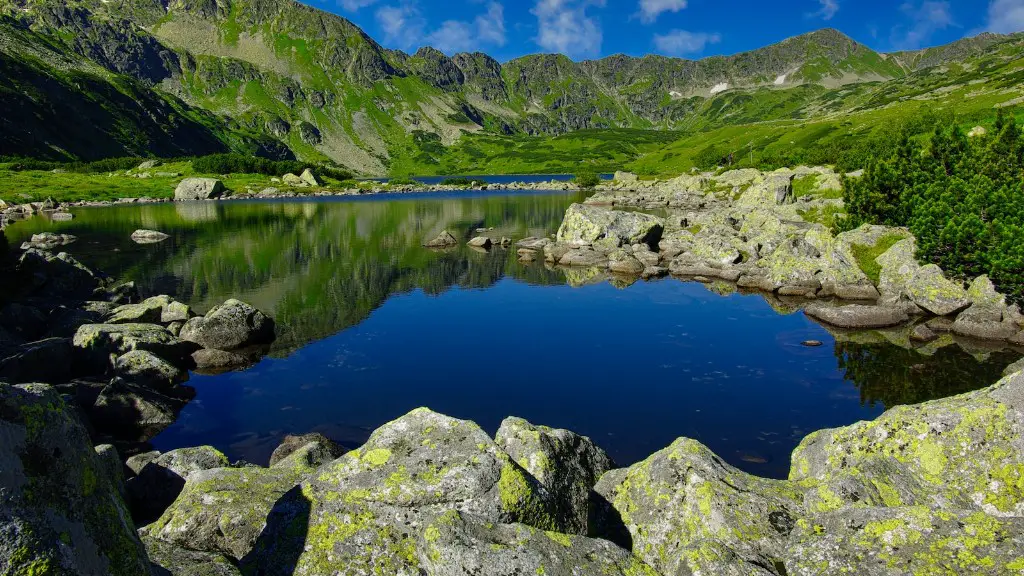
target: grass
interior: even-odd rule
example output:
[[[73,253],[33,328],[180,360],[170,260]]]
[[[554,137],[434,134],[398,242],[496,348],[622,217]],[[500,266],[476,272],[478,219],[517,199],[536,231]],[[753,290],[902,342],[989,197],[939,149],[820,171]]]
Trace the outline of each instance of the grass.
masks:
[[[880,280],[881,267],[876,261],[877,258],[887,251],[895,244],[906,237],[900,234],[891,233],[882,237],[874,246],[857,244],[852,244],[851,249],[860,269],[877,285]]]

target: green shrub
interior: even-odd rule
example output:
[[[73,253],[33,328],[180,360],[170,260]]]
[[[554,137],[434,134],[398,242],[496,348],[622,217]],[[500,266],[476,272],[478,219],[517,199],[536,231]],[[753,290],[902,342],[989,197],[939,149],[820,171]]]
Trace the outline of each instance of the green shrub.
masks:
[[[576,175],[574,178],[576,185],[584,189],[591,189],[600,184],[601,180],[598,174],[591,172],[585,172]]]
[[[99,173],[123,171],[135,168],[148,159],[140,157],[127,157],[106,159],[89,162],[76,161],[72,162],[60,162],[18,157],[2,159],[4,163],[8,163],[8,169],[15,172],[28,171],[42,171],[63,170],[67,172],[82,173]]]
[[[469,188],[469,187],[483,185],[483,182],[462,177],[450,177],[444,179],[440,184],[444,186],[451,186]]]
[[[401,186],[418,186],[422,185],[422,183],[414,179],[406,177],[399,177],[395,178],[388,179],[388,185]]]
[[[969,139],[952,120],[946,126],[938,125],[927,144],[911,138],[905,133],[893,150],[871,157],[862,178],[844,181],[844,198],[849,215],[839,223],[839,229],[851,229],[865,222],[908,227],[918,239],[918,258],[940,265],[948,274],[967,279],[986,273],[1000,290],[1019,301],[1024,294],[1024,137],[1012,117],[1001,109],[989,135]]]

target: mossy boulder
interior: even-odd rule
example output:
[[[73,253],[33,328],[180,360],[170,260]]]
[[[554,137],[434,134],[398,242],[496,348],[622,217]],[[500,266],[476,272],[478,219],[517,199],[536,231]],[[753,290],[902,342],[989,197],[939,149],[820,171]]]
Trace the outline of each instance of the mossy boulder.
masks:
[[[608,503],[603,532],[594,535],[623,539],[614,532],[617,524],[626,530],[635,555],[663,574],[768,574],[780,563],[790,533],[803,514],[801,492],[790,483],[753,477],[730,466],[697,441],[683,438],[645,460],[626,469],[605,474],[594,489]]]
[[[176,338],[167,330],[158,324],[87,324],[79,327],[72,342],[79,360],[94,368],[103,368],[110,365],[111,357],[115,358],[136,350],[147,351],[178,366],[187,365],[190,354],[196,350],[196,344]]]
[[[1024,374],[1019,373],[1005,378],[993,387],[963,395],[912,406],[899,406],[888,411],[876,420],[838,429],[819,431],[808,436],[794,452],[790,479],[804,484],[827,482],[842,470],[886,470],[886,485],[872,488],[888,498],[885,503],[892,506],[943,505],[967,506],[995,515],[1024,516]],[[841,494],[835,494],[833,508],[855,505],[859,499],[845,500]]]
[[[199,552],[171,544],[149,537],[143,537],[143,542],[152,564],[152,576],[241,576],[241,572],[228,558],[221,554],[208,552]]]
[[[906,285],[907,293],[916,305],[938,316],[945,316],[954,314],[963,310],[972,304],[963,285],[946,278],[941,269],[937,265],[929,264],[918,269]]]
[[[894,303],[904,298],[909,299],[908,284],[920,267],[916,259],[916,241],[912,238],[906,238],[895,243],[885,252],[874,260],[880,267],[878,288],[883,302]]]
[[[311,433],[302,435],[287,435],[271,455],[269,463],[272,468],[300,450],[306,449],[304,453],[311,467],[316,467],[324,463],[332,461],[343,455],[346,450],[340,445],[319,433]]]
[[[136,304],[128,304],[117,307],[113,311],[105,321],[107,324],[147,323],[151,324],[160,323],[164,308],[169,305],[172,300],[169,296],[157,296],[148,298],[141,302]]]
[[[204,348],[231,351],[257,346],[268,345],[275,340],[275,325],[273,320],[253,306],[235,299],[230,299],[222,304],[213,308],[203,317],[191,318],[182,328],[179,335],[181,339],[195,343]]]
[[[97,430],[114,435],[122,439],[145,441],[150,439],[175,422],[180,411],[193,396],[194,390],[184,387],[171,391],[161,392],[150,388],[127,382],[120,378],[114,378],[107,386],[103,387],[89,411],[90,421]]]
[[[162,454],[157,454],[138,470],[137,475],[127,481],[126,486],[129,504],[134,518],[139,525],[149,524],[158,518],[175,500],[181,492],[188,478],[201,471],[227,467],[230,463],[224,454],[209,445],[175,450]]]
[[[423,528],[416,542],[416,557],[423,573],[432,576],[463,576],[467,574],[495,574],[561,576],[592,575],[623,576],[659,576],[656,571],[628,551],[607,541],[544,531],[522,524],[495,524],[454,510],[441,515]]]
[[[416,553],[416,526],[421,526],[447,511],[457,510],[493,523],[522,523],[550,531],[565,527],[553,499],[545,488],[495,444],[476,424],[444,416],[425,409],[418,409],[376,430],[363,447],[348,453],[322,469],[276,504],[266,530],[244,566],[267,569],[270,574],[294,574],[302,576],[346,571],[353,573],[418,574],[422,564]]]
[[[116,358],[114,364],[115,374],[127,381],[145,387],[161,390],[170,390],[188,380],[188,372],[146,350],[133,350]]]
[[[503,421],[495,438],[496,443],[518,464],[540,482],[554,497],[558,506],[558,513],[565,523],[563,530],[568,533],[586,535],[592,489],[602,475],[615,466],[611,458],[589,438],[569,431],[534,425],[520,418],[510,417]]]
[[[0,571],[8,575],[132,576],[149,574],[149,563],[123,500],[103,461],[90,444],[88,434],[73,412],[50,386],[35,384],[12,386],[0,382],[0,482],[3,503],[0,515]]]
[[[656,246],[660,240],[664,227],[663,221],[656,217],[640,213],[619,211],[581,204],[573,204],[568,209],[556,237],[558,242],[574,246],[605,245],[609,250],[623,246],[642,243],[651,246]]]

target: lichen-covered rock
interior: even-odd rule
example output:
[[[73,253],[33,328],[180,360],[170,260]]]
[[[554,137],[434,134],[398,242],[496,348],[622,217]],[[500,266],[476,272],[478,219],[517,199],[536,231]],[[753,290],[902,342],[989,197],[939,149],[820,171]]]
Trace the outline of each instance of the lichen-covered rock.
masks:
[[[177,498],[157,520],[139,531],[144,536],[196,551],[220,553],[237,561],[247,555],[264,529],[268,515],[279,499],[301,482],[305,475],[311,473],[310,469],[283,466],[269,469],[253,467],[233,468],[218,468],[191,473]]]
[[[598,267],[603,268],[608,265],[608,257],[604,254],[588,247],[572,249],[565,252],[558,261],[559,265],[572,267]]]
[[[38,384],[13,386],[0,383],[0,529],[0,570],[11,575],[132,576],[149,574],[149,563],[124,503],[105,466],[89,442],[89,436],[72,411],[51,387]]]
[[[128,480],[126,484],[129,505],[133,516],[138,525],[146,525],[157,519],[174,501],[181,492],[187,480],[194,474],[200,471],[227,467],[230,463],[224,454],[209,446],[179,449],[155,456],[138,471],[136,476]]]
[[[311,169],[307,168],[299,175],[301,181],[310,186],[322,186],[323,182],[313,173]]]
[[[737,206],[761,208],[779,205],[792,201],[793,182],[794,174],[770,174],[765,181],[754,185],[744,192],[736,202]]]
[[[639,275],[644,271],[645,265],[635,258],[633,254],[620,249],[614,251],[608,255],[608,265],[610,270],[616,273],[628,275]]]
[[[967,308],[971,303],[963,286],[946,278],[940,268],[933,264],[929,264],[918,269],[906,286],[907,293],[918,306],[938,316],[945,316],[953,314]]]
[[[878,289],[884,302],[891,303],[898,301],[903,297],[910,298],[906,287],[920,267],[916,259],[916,241],[912,238],[906,238],[895,243],[885,252],[876,258],[875,262],[880,266],[880,272]]]
[[[290,566],[280,567],[280,558],[288,558],[297,576],[342,572],[357,573],[417,574],[421,564],[415,553],[415,532],[411,529],[451,509],[468,513],[494,523],[521,523],[554,531],[563,527],[554,502],[546,490],[493,442],[476,424],[444,416],[425,409],[418,409],[376,430],[365,445],[320,469],[314,476],[279,502],[253,554],[246,559],[246,566],[272,567],[266,574],[292,574]]]
[[[298,451],[305,449],[303,453],[306,460],[307,465],[314,468],[336,459],[344,454],[346,450],[337,443],[318,433],[311,433],[300,435],[287,435],[279,446],[275,449],[270,458],[269,465],[274,467]]]
[[[114,365],[114,371],[116,375],[131,383],[158,390],[169,390],[188,380],[188,372],[145,350],[134,350],[116,358]]]
[[[99,394],[89,411],[91,422],[98,430],[120,436],[138,440],[147,440],[174,423],[180,411],[188,401],[193,391],[184,388],[173,395],[165,394],[149,388],[126,382],[116,377]]]
[[[730,466],[697,441],[684,438],[625,470],[609,473],[599,481],[595,489],[609,504],[606,528],[614,537],[614,523],[619,522],[628,531],[633,553],[662,574],[770,574],[781,561],[787,540],[796,523],[802,516],[802,495],[791,483],[753,477]]]
[[[805,312],[808,316],[836,327],[850,329],[865,329],[891,327],[906,323],[910,317],[902,309],[891,306],[850,305],[838,306],[832,306],[820,304],[806,306]]]
[[[592,489],[602,475],[614,467],[614,463],[602,449],[597,446],[588,438],[566,430],[536,426],[520,418],[510,417],[503,421],[495,438],[496,443],[518,464],[540,482],[555,497],[559,510],[559,514],[565,521],[564,531],[573,534],[586,535]]]
[[[148,537],[143,537],[143,542],[151,562],[153,576],[241,576],[239,569],[227,558],[220,553],[198,552]]]
[[[581,204],[573,204],[568,209],[556,237],[558,242],[575,246],[595,245],[602,242],[609,250],[623,246],[641,243],[653,246],[658,245],[664,226],[662,220],[656,217],[640,213],[619,211]]]
[[[132,233],[131,239],[138,244],[153,244],[165,241],[171,237],[164,233],[158,231],[139,229]]]
[[[150,352],[177,365],[185,365],[190,355],[196,348],[195,344],[177,338],[160,325],[147,324],[88,324],[80,327],[76,333],[72,342],[80,359],[86,363],[96,366],[108,366],[112,355],[116,358],[135,350],[141,350]]]
[[[857,507],[799,522],[785,555],[786,574],[793,576],[818,576],[824,574],[852,574],[867,576],[887,576],[895,574],[968,574],[990,576],[1020,574],[1024,567],[1020,552],[1024,547],[1024,518],[997,518],[980,512],[938,510],[930,506],[923,506],[884,508]]]
[[[132,323],[151,324],[160,323],[163,311],[173,300],[168,296],[164,295],[148,298],[140,303],[123,305],[114,309],[105,321],[109,324],[123,324]]]
[[[658,576],[657,572],[627,551],[607,541],[544,531],[522,524],[496,524],[454,511],[443,514],[425,526],[416,542],[416,557],[424,574],[431,576],[462,576],[470,574],[535,575],[554,576],[600,575],[617,576]]]
[[[889,506],[969,504],[990,514],[1024,516],[1024,374],[1015,374],[984,390],[913,406],[901,406],[891,409],[874,421],[860,423],[840,429],[818,431],[808,436],[794,452],[790,479],[797,482],[826,482],[843,469],[870,470],[886,467],[887,483],[875,487]],[[856,504],[857,500],[844,501],[839,493],[832,499],[834,508]],[[900,493],[901,486],[918,486],[907,493]],[[895,462],[898,467],[887,466],[889,461]]]
[[[180,182],[176,188],[174,195],[174,201],[185,201],[208,200],[217,198],[221,196],[225,189],[223,183],[219,180],[212,178],[186,178]]]
[[[231,298],[223,304],[213,308],[203,317],[192,318],[182,328],[180,334],[181,339],[198,344],[204,348],[231,351],[272,343],[275,338],[275,326],[273,320],[247,303]]]

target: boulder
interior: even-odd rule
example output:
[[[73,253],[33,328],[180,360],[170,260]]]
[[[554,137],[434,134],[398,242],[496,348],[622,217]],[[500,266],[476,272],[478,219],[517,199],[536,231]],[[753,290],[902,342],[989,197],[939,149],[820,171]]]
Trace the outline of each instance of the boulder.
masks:
[[[138,244],[149,244],[158,243],[168,239],[170,236],[164,233],[157,231],[140,229],[135,231],[131,236],[131,239]]]
[[[468,242],[468,246],[478,248],[485,249],[485,250],[490,248],[492,244],[491,238],[480,236],[475,237]]]
[[[5,573],[21,575],[133,576],[149,573],[149,562],[126,507],[109,473],[109,468],[91,446],[88,433],[59,395],[49,386],[34,384],[14,386],[0,383],[0,474],[2,478],[3,505],[0,514],[0,564]]]
[[[415,559],[422,573],[434,576],[464,576],[470,574],[493,574],[563,576],[602,575],[615,576],[659,576],[656,571],[626,550],[607,541],[544,531],[523,524],[495,524],[454,510],[445,513],[426,525],[417,536],[415,543]]]
[[[0,310],[0,327],[26,340],[34,340],[45,332],[47,325],[47,316],[37,308],[32,306],[18,303],[9,303]]]
[[[651,246],[656,246],[660,240],[664,225],[661,219],[646,214],[618,211],[581,204],[573,204],[567,211],[557,234],[557,241],[574,246],[586,246],[590,245],[601,246],[609,250],[623,246],[641,243]]]
[[[609,258],[600,252],[590,249],[569,249],[558,261],[559,265],[573,267],[598,267],[603,268],[607,266]]]
[[[520,248],[532,250],[543,250],[545,246],[551,243],[551,240],[547,238],[540,238],[530,237],[519,241],[515,244]]]
[[[444,230],[433,239],[423,244],[424,247],[433,248],[446,248],[454,246],[458,244],[457,238],[447,230]]]
[[[143,350],[134,350],[117,357],[114,363],[114,373],[126,381],[143,387],[150,388],[160,391],[167,391],[188,380],[188,372],[174,365],[149,351]]]
[[[299,177],[302,182],[309,186],[316,187],[322,186],[323,182],[313,173],[311,169],[306,168]]]
[[[630,275],[638,275],[643,272],[646,266],[630,253],[620,249],[612,252],[608,256],[608,266],[611,271],[619,274]]]
[[[211,309],[205,316],[190,319],[181,329],[180,338],[186,341],[193,342],[204,348],[231,351],[273,343],[275,336],[275,328],[274,321],[249,304],[231,298],[224,303]]]
[[[124,468],[119,454],[114,446],[109,444],[101,444],[95,446],[94,450],[100,461],[104,473],[108,478],[118,494],[122,499],[126,498]]]
[[[308,459],[307,464],[311,467],[316,467],[324,463],[332,461],[342,456],[346,451],[343,447],[319,433],[310,433],[301,435],[287,435],[279,446],[275,449],[270,458],[269,464],[272,468],[286,459],[297,451],[306,448],[305,454]]]
[[[181,492],[187,480],[194,474],[201,471],[229,467],[229,461],[223,453],[209,446],[174,450],[151,458],[126,484],[129,505],[135,522],[140,526],[146,525],[156,520],[175,500]]]
[[[249,355],[214,349],[200,349],[192,354],[192,358],[196,371],[205,374],[218,374],[248,368],[257,362],[258,358],[254,358]]]
[[[359,573],[420,574],[421,562],[415,553],[415,529],[454,509],[492,523],[521,523],[548,530],[558,529],[563,522],[546,490],[492,441],[476,424],[443,416],[426,409],[418,409],[376,430],[366,444],[318,470],[300,489],[289,492],[274,508],[264,533],[250,556],[245,559],[243,568],[267,567],[266,574],[294,574],[298,576],[342,572]]]
[[[174,201],[187,201],[208,200],[218,198],[222,195],[225,189],[223,184],[220,180],[212,178],[186,178],[180,182],[176,188],[174,195]]]
[[[292,186],[309,186],[301,177],[296,175],[292,173],[287,173],[281,177],[282,183]]]
[[[805,313],[811,317],[836,327],[850,329],[867,329],[897,326],[908,321],[909,317],[906,312],[896,307],[861,305],[854,304],[834,307],[823,304],[816,304],[805,307]]]
[[[241,576],[241,573],[235,565],[222,554],[205,552],[198,552],[163,542],[149,537],[144,537],[143,542],[152,564],[152,576]]]
[[[916,259],[916,242],[912,237],[897,242],[874,260],[880,267],[880,279],[878,288],[882,301],[886,303],[894,303],[905,297],[909,298],[907,286],[920,267]]]
[[[559,514],[565,521],[564,532],[586,536],[593,487],[604,473],[614,468],[614,463],[602,449],[598,447],[588,438],[566,430],[535,426],[523,419],[511,417],[503,420],[494,441],[518,464],[529,473],[556,498]]]
[[[190,398],[190,388],[169,395],[115,378],[99,394],[89,412],[91,422],[97,430],[115,435],[120,438],[143,441],[148,440],[175,422],[177,415]]]
[[[785,204],[793,201],[793,184],[794,174],[770,174],[765,181],[755,184],[742,194],[736,202],[737,207],[762,208]]]
[[[73,377],[72,362],[74,355],[74,350],[68,338],[51,338],[41,341],[25,344],[17,348],[15,353],[0,361],[0,378],[13,383],[29,383],[36,382],[54,384],[64,383]]]
[[[32,235],[29,241],[25,242],[21,246],[23,250],[34,249],[46,251],[51,251],[62,246],[70,244],[77,241],[77,237],[67,234],[60,234],[46,232]]]
[[[616,171],[613,177],[614,182],[621,184],[635,184],[640,180],[636,174],[628,172]]]
[[[33,249],[24,252],[18,262],[18,270],[29,279],[29,285],[25,287],[30,290],[34,296],[69,298],[89,298],[99,286],[99,280],[95,274],[71,256],[63,252],[56,255]]]
[[[946,278],[938,265],[931,264],[918,268],[906,286],[907,293],[916,305],[938,316],[945,316],[954,314],[968,307],[971,303],[963,286]]]
[[[126,324],[130,323],[153,324],[160,323],[164,310],[172,301],[169,296],[154,296],[136,304],[128,304],[116,307],[105,320],[107,324]]]
[[[87,324],[80,327],[73,338],[72,342],[79,360],[88,365],[95,368],[108,366],[112,355],[116,358],[135,350],[148,351],[178,366],[187,365],[191,354],[197,348],[194,343],[176,338],[168,331],[158,324]]]
[[[630,542],[636,555],[662,574],[775,574],[774,567],[780,565],[789,535],[803,515],[801,492],[787,482],[762,479],[744,473],[730,466],[696,440],[679,439],[670,446],[628,469],[611,472],[602,477],[595,489],[604,502],[604,513],[594,525],[597,536]]]

